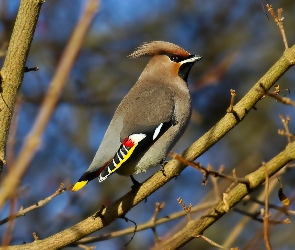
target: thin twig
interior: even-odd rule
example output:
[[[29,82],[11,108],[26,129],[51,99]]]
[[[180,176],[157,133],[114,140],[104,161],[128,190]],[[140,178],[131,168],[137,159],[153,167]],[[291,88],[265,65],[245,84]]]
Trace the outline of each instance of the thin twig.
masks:
[[[275,210],[279,211],[283,213],[287,216],[290,214],[292,214],[292,210],[288,210],[284,207],[279,206],[272,204],[269,203],[268,207]],[[252,202],[256,203],[260,205],[265,205],[265,201],[261,201],[259,200],[254,197],[250,197],[249,200]]]
[[[188,220],[189,222],[192,221],[191,211],[193,206],[192,206],[191,202],[188,207],[187,207],[183,201],[183,200],[182,198],[178,198],[177,200],[179,204],[183,207],[183,209],[186,213],[188,217]]]
[[[231,100],[229,108],[228,106],[227,112],[233,112],[233,108],[235,104],[235,99],[236,95],[235,90],[231,89],[230,88]]]
[[[280,29],[280,31],[282,35],[283,40],[285,47],[285,49],[288,49],[289,45],[288,47],[288,42],[286,36],[283,24],[284,24],[284,17],[282,16],[283,8],[279,8],[278,11],[278,18],[279,22],[278,25]]]
[[[195,238],[201,238],[213,246],[219,248],[217,249],[228,250],[236,250],[239,248],[227,248],[222,246],[210,239],[203,235],[199,235]]]
[[[269,216],[270,218],[269,211],[269,176],[267,167],[265,163],[263,163],[263,164],[265,168],[265,207],[263,216],[264,228],[264,239],[267,250],[272,250],[269,237]]]
[[[259,218],[260,214],[261,216],[261,211],[258,211],[254,213],[250,213],[235,207],[231,209],[231,210],[238,213],[249,217],[256,221],[263,223],[265,223],[264,222],[263,218]],[[269,224],[273,225],[286,224],[290,224],[291,222],[289,218],[287,218],[283,220],[269,220]]]
[[[248,223],[252,222],[252,217],[248,216],[242,216],[242,217],[232,229],[228,233],[227,239],[223,242],[224,247],[225,246],[229,246],[232,245],[239,236],[240,234],[241,236]],[[255,213],[255,211],[259,210],[260,206],[259,207],[260,204],[254,203],[252,203],[247,206],[247,211],[249,214],[253,213],[251,214]],[[265,195],[263,191],[261,190],[259,190],[258,199],[264,199]],[[269,186],[270,192],[275,189],[276,185],[275,186],[274,182],[270,182],[270,188]],[[243,204],[245,204],[245,200],[251,200],[251,196],[249,195],[247,195],[243,200]],[[261,204],[263,207],[264,206],[264,202],[262,202]],[[233,211],[235,209],[234,207]]]
[[[273,10],[272,5],[268,4],[266,6],[269,12],[273,18],[275,22],[279,27],[283,40],[285,47],[285,49],[287,49],[289,48],[285,32],[283,24],[284,22],[284,18],[282,16],[283,9],[282,8],[278,9],[278,18],[276,15]]]
[[[6,231],[4,233],[2,244],[3,247],[9,246],[12,236],[12,234],[15,223],[14,221],[10,221],[7,226]],[[9,213],[12,214],[16,211],[17,201],[17,197],[15,196],[10,198],[10,209]]]
[[[281,92],[282,91],[277,89],[273,92],[266,91],[268,90],[260,83],[260,88],[262,89],[265,96],[269,96],[275,99],[275,100],[284,104],[290,105],[294,107],[295,107],[295,101],[294,101],[289,98],[280,96],[277,94]],[[288,91],[290,90],[286,89],[284,89]]]
[[[10,215],[10,216],[1,220],[0,221],[0,225],[2,225],[8,222],[9,221],[13,220],[18,217],[23,216],[27,213],[35,209],[37,209],[45,205],[51,201],[55,197],[60,195],[66,191],[70,190],[72,187],[73,186],[64,187],[64,185],[65,184],[61,183],[59,188],[51,195],[44,199],[39,201],[33,205],[29,206],[30,207],[25,208],[22,206],[18,212],[18,213]]]
[[[35,67],[30,68],[26,66],[24,72],[25,73],[27,73],[33,71],[38,71],[39,69],[37,66]]]
[[[151,221],[154,225],[154,226],[150,228],[152,229],[155,241],[156,244],[160,239],[158,235],[157,235],[155,222],[156,222],[157,217],[160,211],[164,208],[165,204],[164,202],[160,203],[157,202],[156,205],[155,211],[151,219]]]
[[[213,186],[214,193],[215,195],[215,199],[218,200],[220,199],[220,194],[218,186],[218,178],[216,178],[212,175],[210,175],[210,178],[212,182]],[[219,173],[220,171],[220,173],[223,172],[224,168],[223,165],[220,169]],[[210,164],[208,167],[209,170],[212,170],[213,168]]]
[[[240,117],[239,116],[235,110],[234,111],[235,100],[236,94],[235,90],[231,89],[230,90],[231,98],[230,105],[226,111],[228,113],[232,113],[237,121],[241,121]]]
[[[244,183],[242,184],[248,185],[250,184],[248,180],[244,178],[239,178],[223,174],[220,172],[208,169],[205,168],[198,163],[190,161],[188,161],[179,155],[172,151],[168,155],[174,159],[176,159],[185,164],[191,166],[196,169],[202,172],[205,176],[209,175],[209,174],[214,176],[215,177],[219,177],[227,179],[233,182]]]
[[[49,86],[48,92],[39,111],[38,115],[33,127],[23,145],[13,167],[14,171],[7,174],[7,175],[1,183],[0,190],[4,190],[0,194],[0,208],[4,203],[13,193],[28,168],[31,161],[41,142],[41,136],[54,110],[56,104],[65,84],[71,69],[88,31],[88,30],[97,11],[98,4],[98,0],[89,0],[85,9],[65,49],[52,81]]]
[[[92,250],[96,248],[93,246],[88,247],[88,246],[81,244],[80,244],[77,246],[84,250]]]
[[[16,136],[18,125],[18,117],[19,111],[21,107],[22,102],[22,98],[19,94],[16,99],[14,110],[14,114],[13,115],[7,143],[7,163],[8,171],[14,171],[11,168],[14,162],[15,158],[14,154],[15,146]],[[3,246],[7,246],[10,244],[12,232],[15,224],[15,222],[11,220],[8,224],[5,232],[3,238],[2,244]],[[10,216],[14,214],[17,210],[16,211],[17,203],[17,197],[16,195],[10,198],[10,210],[9,212]]]
[[[36,232],[33,232],[34,243],[35,242],[39,240],[39,237],[38,237]]]
[[[256,245],[260,245],[260,240],[263,239],[263,228],[262,230],[258,230],[247,243],[244,247],[244,249],[255,249]],[[273,216],[272,214],[272,220],[270,220],[270,224],[278,225],[279,224],[289,224],[291,223],[289,219],[286,219],[282,221],[273,220],[281,216],[281,211],[277,211]],[[295,200],[295,196],[294,187],[293,189],[293,194],[291,198],[290,199],[293,203]],[[272,184],[275,182],[270,182],[270,186],[277,186]],[[263,201],[262,204],[263,205],[264,205]],[[263,222],[262,220],[261,222]],[[263,198],[264,200],[264,197]]]
[[[7,160],[8,170],[13,165],[15,158],[14,152],[15,148],[16,135],[18,126],[18,117],[19,111],[21,107],[23,100],[22,95],[18,95],[16,99],[14,110],[14,114],[13,115],[9,133],[9,136],[7,142]]]
[[[290,120],[290,116],[285,117],[285,116],[281,114],[280,117],[284,127],[286,134],[292,134],[290,133],[289,124]],[[291,141],[291,137],[289,136],[287,138],[289,144]]]
[[[289,142],[289,139],[293,141],[295,140],[295,135],[287,132],[285,130],[279,129],[278,130],[278,134],[282,136],[285,136],[289,138],[288,140]],[[288,166],[289,169],[291,166]]]
[[[262,7],[263,11],[265,14],[268,20],[269,20],[269,18],[266,11],[265,10],[264,4],[262,0],[260,0]],[[268,1],[267,0],[267,2],[268,2]]]
[[[107,240],[114,238],[120,237],[134,232],[134,227],[130,227],[125,229],[118,231],[102,235],[91,237],[89,237],[82,239],[75,243],[74,243],[70,245],[85,244],[96,242]],[[184,216],[188,214],[183,210],[168,215],[154,221],[154,223],[150,218],[150,220],[142,224],[137,226],[137,228],[136,232],[142,231],[168,222]],[[191,213],[193,213],[201,211],[209,208],[215,204],[217,202],[210,202],[208,203],[200,204],[200,205],[192,207],[191,209]]]

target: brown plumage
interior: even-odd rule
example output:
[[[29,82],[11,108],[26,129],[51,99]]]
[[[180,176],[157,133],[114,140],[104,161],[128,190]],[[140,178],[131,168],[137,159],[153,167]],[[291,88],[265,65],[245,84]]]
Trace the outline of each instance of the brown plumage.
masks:
[[[170,54],[177,55],[184,58],[189,57],[190,53],[178,46],[172,43],[159,41],[152,41],[154,42],[145,43],[137,48],[133,53],[128,56],[131,58],[137,58],[146,55],[151,55]]]

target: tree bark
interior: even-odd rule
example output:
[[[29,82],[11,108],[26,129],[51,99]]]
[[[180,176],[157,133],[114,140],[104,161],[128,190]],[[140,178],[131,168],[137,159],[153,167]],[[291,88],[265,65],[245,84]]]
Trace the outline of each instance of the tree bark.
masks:
[[[0,101],[0,175],[3,168],[3,163],[6,164],[5,157],[6,145],[15,102],[18,90],[20,87],[23,80],[26,63],[29,51],[33,38],[41,7],[44,0],[21,0],[19,9],[14,27],[9,44],[3,67],[2,67],[1,71],[0,94],[1,92]]]

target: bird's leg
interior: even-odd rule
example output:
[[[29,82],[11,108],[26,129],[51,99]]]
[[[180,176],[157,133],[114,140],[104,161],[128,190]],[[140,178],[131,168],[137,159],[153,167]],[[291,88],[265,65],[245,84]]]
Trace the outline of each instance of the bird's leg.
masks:
[[[131,181],[132,179],[133,185],[131,187],[132,190],[134,190],[142,185],[140,184],[142,183],[140,183],[136,180],[135,179],[132,174],[131,176],[130,174]],[[147,198],[144,198],[145,204],[147,202]]]
[[[93,215],[92,216],[93,220],[94,219],[98,217],[100,217],[102,220],[104,216],[103,217],[102,212],[104,209],[105,208],[107,207],[104,205],[102,205],[101,209],[98,211]]]
[[[160,163],[160,170],[165,177],[166,177],[164,166],[169,162],[165,160],[167,159],[165,158],[163,158]]]
[[[132,181],[133,185],[131,187],[133,190],[140,186],[142,184],[138,182],[133,176],[134,175],[130,175],[130,177]]]

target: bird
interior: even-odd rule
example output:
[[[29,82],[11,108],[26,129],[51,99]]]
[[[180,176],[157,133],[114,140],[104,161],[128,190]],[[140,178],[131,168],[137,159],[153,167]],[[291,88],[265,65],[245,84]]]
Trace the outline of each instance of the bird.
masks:
[[[94,157],[92,162],[86,171],[72,188],[73,192],[81,189],[90,181],[97,178],[100,183],[105,180],[115,172],[124,176],[130,176],[134,184],[138,184],[133,176],[159,164],[163,167],[167,155],[186,130],[188,124],[191,116],[191,98],[187,82],[188,76],[191,69],[195,62],[200,60],[202,56],[191,54],[182,48],[172,43],[163,41],[153,41],[147,42],[136,48],[134,52],[129,55],[129,58],[136,58],[144,56],[151,56],[150,60],[144,69],[136,83],[122,100],[115,112],[106,131],[102,141]]]

